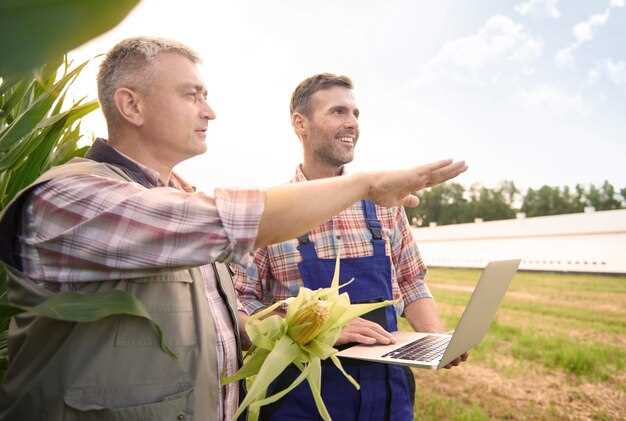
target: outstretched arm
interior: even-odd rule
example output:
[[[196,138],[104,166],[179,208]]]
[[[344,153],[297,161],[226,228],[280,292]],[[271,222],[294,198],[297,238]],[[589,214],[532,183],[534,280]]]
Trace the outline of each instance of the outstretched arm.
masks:
[[[291,184],[271,188],[266,192],[265,207],[260,223],[255,246],[260,247],[294,238],[319,225],[361,199],[369,199],[383,206],[417,206],[418,200],[412,193],[424,188],[435,185],[455,177],[468,168],[463,161],[454,163],[449,159],[405,170],[371,172]]]

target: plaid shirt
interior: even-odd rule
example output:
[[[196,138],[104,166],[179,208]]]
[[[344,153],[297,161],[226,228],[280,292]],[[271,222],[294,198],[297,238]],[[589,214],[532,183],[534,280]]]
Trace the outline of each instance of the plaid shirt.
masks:
[[[228,311],[217,290],[212,268],[208,263],[215,260],[245,261],[254,244],[264,203],[264,193],[254,190],[215,190],[215,198],[197,192],[174,174],[168,188],[159,180],[158,173],[131,160],[102,141],[97,141],[93,149],[116,159],[137,183],[128,182],[89,175],[77,175],[52,180],[34,189],[26,204],[19,243],[23,271],[29,278],[54,291],[75,290],[80,282],[135,278],[149,276],[163,269],[199,267],[204,278],[205,292],[215,325],[219,373],[230,375],[237,370],[237,351],[234,330]],[[238,384],[234,383],[219,390],[218,419],[230,420],[238,405]]]
[[[296,295],[303,284],[297,265],[302,259],[297,249],[298,240],[292,240],[257,250],[254,254],[254,260],[247,267],[232,265],[235,273],[235,284],[242,310],[249,315],[274,302]],[[396,307],[397,314],[402,314],[405,306],[419,299],[432,297],[424,281],[426,270],[412,236],[405,213],[402,208],[388,208],[376,206],[377,215],[383,227],[383,234],[386,244],[386,254],[391,257],[392,269],[392,291],[395,299],[403,298]],[[309,237],[314,243],[319,258],[335,258],[338,244],[337,238],[341,238],[340,245],[341,257],[349,258],[373,255],[371,235],[364,218],[361,202],[357,203],[309,233]],[[293,182],[307,181],[299,165]]]

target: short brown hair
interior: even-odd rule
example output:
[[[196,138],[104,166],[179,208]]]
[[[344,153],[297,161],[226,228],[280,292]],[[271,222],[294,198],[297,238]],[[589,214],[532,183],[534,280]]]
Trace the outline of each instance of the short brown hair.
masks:
[[[310,101],[312,96],[318,91],[328,89],[335,86],[339,86],[349,89],[353,89],[353,85],[351,79],[346,76],[329,73],[322,73],[310,77],[301,82],[292,94],[290,106],[290,113],[299,112],[308,116],[310,111]]]

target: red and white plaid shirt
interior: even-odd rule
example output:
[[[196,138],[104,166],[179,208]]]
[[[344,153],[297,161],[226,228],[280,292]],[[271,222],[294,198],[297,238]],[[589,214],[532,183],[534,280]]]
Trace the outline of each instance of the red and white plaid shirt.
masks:
[[[215,260],[243,261],[248,256],[254,244],[264,203],[264,194],[257,190],[216,190],[214,198],[202,193],[197,193],[175,175],[169,187],[163,186],[156,172],[132,161],[141,168],[153,187],[147,188],[141,184],[88,175],[78,175],[55,179],[34,189],[26,204],[19,242],[23,271],[31,279],[54,291],[71,290],[79,282],[92,282],[149,276],[163,269],[200,267],[204,279],[206,297],[215,323],[219,372],[212,375],[233,374],[237,369],[237,351],[234,330],[227,308],[217,291],[213,271],[208,263]],[[230,420],[238,405],[238,384],[234,383],[221,388],[218,402],[223,403],[216,409],[217,419]]]
[[[233,265],[235,284],[242,310],[248,314],[252,314],[262,308],[274,302],[296,295],[303,284],[297,265],[302,260],[297,248],[299,242],[295,239],[256,250],[253,261],[246,267]],[[386,244],[386,255],[391,256],[392,270],[392,290],[394,299],[402,298],[396,308],[397,314],[402,314],[405,306],[419,299],[432,297],[424,281],[426,269],[412,236],[405,213],[402,208],[386,208],[376,205],[376,211],[383,228],[383,234]],[[315,244],[316,252],[320,258],[334,258],[339,244],[341,258],[348,258],[369,256],[373,254],[371,235],[364,218],[361,202],[357,202],[349,208],[315,229],[309,232],[309,237]],[[293,182],[307,181],[299,165]]]

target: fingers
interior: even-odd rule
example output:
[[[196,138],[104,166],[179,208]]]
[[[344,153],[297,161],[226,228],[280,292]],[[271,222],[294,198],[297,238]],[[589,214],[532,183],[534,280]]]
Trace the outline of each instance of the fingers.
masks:
[[[451,159],[446,159],[423,165],[419,167],[417,167],[421,169],[428,172],[432,172],[445,167],[451,164],[454,161]]]
[[[417,197],[412,193],[420,190],[426,187],[430,187],[436,185],[453,178],[467,170],[467,166],[464,161],[454,162],[451,160],[442,160],[436,162],[424,165],[407,170],[372,173],[369,174],[371,182],[369,189],[369,193],[367,197],[380,205],[389,207],[402,205],[408,207],[416,207],[419,203]]]
[[[350,322],[343,329],[339,338],[336,343],[337,345],[354,342],[364,344],[390,344],[396,342],[392,335],[376,323],[360,318],[356,318]]]
[[[436,185],[451,179],[457,176],[468,169],[465,161],[459,161],[461,162],[452,163],[446,166],[433,170],[430,179],[428,183],[428,187]]]
[[[467,352],[458,357],[443,368],[447,369],[451,369],[453,367],[457,366],[462,362],[466,361],[468,357],[468,353]]]
[[[401,200],[401,205],[407,207],[416,207],[418,206],[420,202],[418,197],[412,194],[405,197]]]

